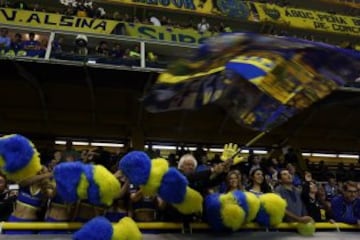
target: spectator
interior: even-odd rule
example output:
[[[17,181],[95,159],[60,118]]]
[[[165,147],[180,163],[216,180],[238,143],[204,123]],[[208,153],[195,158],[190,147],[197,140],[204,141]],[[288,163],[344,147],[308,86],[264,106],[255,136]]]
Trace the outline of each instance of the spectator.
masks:
[[[338,181],[340,181],[344,182],[350,179],[346,179],[348,178],[346,175],[346,171],[343,163],[341,162],[342,163],[338,163],[338,166],[336,172],[336,177]]]
[[[1,28],[0,31],[0,51],[4,50],[6,51],[10,48],[11,44],[11,40],[10,37],[6,36],[8,35],[8,29],[6,28]]]
[[[134,45],[136,46],[131,50],[130,49],[129,57],[135,59],[140,59],[140,49],[138,45]]]
[[[284,157],[285,157],[285,164],[286,164],[290,163],[295,165],[298,164],[298,158],[296,153],[294,149],[292,148],[288,148],[287,152]]]
[[[289,171],[285,169],[279,170],[278,177],[280,184],[275,190],[281,197],[285,199],[287,203],[287,207],[284,220],[286,222],[292,222],[294,221],[303,223],[307,223],[313,221],[311,217],[307,215],[307,212],[304,204],[302,200],[300,191],[293,185],[293,178]]]
[[[265,180],[264,173],[262,169],[260,168],[256,168],[258,169],[253,169],[251,173],[250,171],[250,176],[249,178],[250,182],[248,187],[247,188],[248,191],[253,193],[258,196],[263,194],[266,193],[272,192],[272,190],[271,188]]]
[[[104,8],[100,7],[96,4],[94,3],[92,7],[88,9],[91,9],[91,17],[96,18],[102,19],[105,18],[106,14],[106,10],[105,12]]]
[[[198,24],[197,28],[198,32],[202,34],[206,32],[210,29],[210,25],[209,24],[206,20],[206,18],[202,18],[201,22]]]
[[[318,197],[318,188],[315,181],[311,180],[312,181],[306,181],[303,185],[301,196],[305,206],[308,213],[315,221],[316,222],[320,222],[325,220],[327,220],[322,218],[321,210],[321,205],[320,201]]]
[[[151,16],[150,18],[150,22],[155,26],[161,26],[161,21],[155,16]]]
[[[142,191],[141,189],[137,188],[132,185],[130,185],[130,189],[131,211],[131,215],[135,221],[146,222],[152,222],[158,220],[159,210],[164,207],[164,203],[161,199],[156,196],[145,196]]]
[[[237,190],[244,190],[242,182],[242,177],[240,171],[236,170],[233,170],[229,172],[226,177],[226,188],[225,193]]]
[[[247,176],[248,175],[256,169],[262,168],[261,164],[261,160],[260,156],[256,155],[255,155],[251,154],[253,155],[249,155],[249,163],[250,163],[249,167],[249,171],[247,172]]]
[[[101,41],[97,47],[96,46],[96,51],[97,55],[105,57],[108,57],[110,53],[107,42],[105,41]]]
[[[24,44],[22,40],[22,35],[20,33],[16,33],[14,39],[11,44],[11,48],[15,56],[16,55],[26,55],[26,53],[24,50],[23,52]]]
[[[298,174],[296,170],[296,168],[293,164],[289,163],[286,166],[286,168],[293,177],[293,185],[296,187],[301,187],[302,183],[302,179],[301,178]]]
[[[61,54],[62,52],[62,50],[63,38],[58,38],[60,39],[55,39],[52,43],[52,54]]]
[[[324,189],[326,194],[326,198],[329,202],[333,198],[338,194],[338,187],[335,175],[331,173],[329,173],[327,177],[327,182],[324,186]]]
[[[48,166],[49,171],[52,171],[56,165],[62,161],[62,155],[61,151],[57,151],[54,153],[54,157],[50,162]]]
[[[208,193],[207,190],[212,187],[219,185],[225,177],[223,174],[226,169],[225,163],[218,164],[211,168],[210,169],[198,172],[195,171],[197,167],[197,162],[193,155],[189,154],[184,154],[180,159],[178,164],[178,168],[185,176],[188,179],[190,187],[205,195]]]
[[[87,43],[88,45],[88,39],[86,35],[80,34],[76,36],[75,43],[75,49],[74,51],[75,55],[82,56],[87,56],[88,54]]]
[[[331,204],[332,212],[334,220],[338,222],[342,222],[350,224],[356,224],[360,227],[360,207],[359,190],[357,187],[356,183],[352,182],[346,182],[343,187],[343,194],[332,199]]]
[[[27,10],[29,9],[25,1],[19,0],[21,1],[18,1],[13,4],[13,8]]]
[[[29,35],[29,40],[24,41],[23,46],[24,50],[28,51],[35,50],[35,51],[40,49],[41,45],[39,41],[35,40],[35,34],[34,32],[30,32]]]

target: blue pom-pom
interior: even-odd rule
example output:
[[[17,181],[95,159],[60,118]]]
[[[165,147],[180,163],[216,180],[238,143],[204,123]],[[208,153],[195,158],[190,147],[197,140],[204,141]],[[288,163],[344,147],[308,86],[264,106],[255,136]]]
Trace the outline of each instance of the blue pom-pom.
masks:
[[[18,171],[22,169],[28,165],[32,158],[35,152],[28,139],[21,135],[16,134],[6,138],[0,139],[0,154],[5,161],[4,170],[9,173],[13,173]]]
[[[81,229],[74,233],[73,238],[73,240],[111,240],[112,238],[113,233],[113,229],[112,225],[106,218],[102,217],[96,217],[84,225]]]
[[[148,155],[143,152],[139,151],[132,151],[124,156],[120,161],[119,164],[119,168],[130,181],[133,184],[137,186],[141,185],[145,185],[149,178],[151,169],[151,160],[148,156]]]
[[[237,191],[233,191],[232,193],[236,199],[239,206],[245,211],[246,215],[247,216],[249,209],[248,203],[247,202],[246,195],[244,194],[245,193],[239,190],[235,190]]]
[[[97,184],[95,183],[93,174],[94,172],[94,166],[89,164],[90,165],[83,165],[84,172],[89,184],[88,191],[87,190],[88,196],[88,202],[94,205],[101,205],[102,203],[101,204],[100,190]]]
[[[219,194],[211,194],[206,197],[205,202],[205,213],[206,219],[209,224],[213,230],[218,231],[223,231],[228,229],[223,225],[221,214],[220,212],[221,210],[221,204],[219,200]]]
[[[56,191],[61,197],[65,202],[72,203],[76,202],[78,200],[77,189],[80,179],[80,177],[83,172],[83,164],[80,162],[65,162],[67,163],[62,163],[57,165],[54,169],[54,178],[56,182]]]
[[[265,210],[263,206],[261,206],[255,220],[256,222],[263,226],[269,227],[270,225],[270,217],[269,215]]]
[[[183,202],[185,197],[186,192],[186,188],[188,184],[188,182],[184,175],[181,174],[178,170],[174,168],[170,168],[165,174],[162,179],[162,180],[158,193],[161,198],[166,202],[178,204]]]

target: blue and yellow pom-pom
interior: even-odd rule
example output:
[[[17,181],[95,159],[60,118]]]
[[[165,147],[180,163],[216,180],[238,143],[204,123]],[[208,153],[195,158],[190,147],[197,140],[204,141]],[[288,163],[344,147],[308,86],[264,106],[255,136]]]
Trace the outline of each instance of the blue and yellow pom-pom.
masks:
[[[184,214],[188,214],[200,212],[202,211],[202,196],[194,190],[188,187],[188,181],[179,171],[174,168],[170,168],[166,159],[159,158],[151,160],[145,153],[137,151],[133,151],[124,156],[120,161],[119,167],[126,177],[128,177],[131,183],[140,187],[146,196],[153,196],[157,195],[165,201],[173,205],[180,212]]]
[[[40,160],[39,154],[31,141],[25,137],[21,135],[17,134],[7,135],[0,138],[0,168],[3,173],[7,175],[8,179],[16,182],[20,182],[25,179],[36,175],[42,168]]]
[[[133,151],[123,156],[119,163],[119,169],[121,169],[125,176],[129,178],[130,182],[136,186],[144,185],[147,183],[150,176],[151,166],[151,160],[146,153],[139,151]]]
[[[120,191],[120,183],[113,174],[101,165],[95,165],[85,164],[78,162],[74,162],[70,163],[62,163],[56,166],[54,170],[54,177],[56,184],[57,193],[63,198],[65,202],[73,203],[79,200],[88,200],[90,204],[99,205],[111,205],[113,201],[118,195]]]
[[[257,222],[261,225],[268,227],[273,226],[275,226],[281,223],[285,215],[285,213],[287,205],[286,200],[282,198],[278,195],[274,193],[267,193],[259,196],[260,204],[260,208],[256,218],[256,222]]]
[[[62,163],[57,165],[54,169],[53,173],[56,184],[56,191],[62,198],[65,202],[70,203],[74,203],[78,200],[82,200],[87,199],[87,191],[89,184],[86,176],[84,172],[83,165],[81,162],[70,162],[66,163]]]
[[[235,191],[224,194],[212,194],[208,196],[205,201],[205,214],[208,222],[212,229],[216,231],[226,231],[230,230],[234,231],[239,230],[244,223],[246,219],[248,208],[246,201],[246,197],[244,193],[240,191]]]
[[[110,221],[103,217],[96,217],[84,225],[81,229],[74,233],[73,240],[130,240],[128,239],[135,240],[142,240],[142,235],[137,225],[131,218],[127,217],[123,218],[116,224],[112,224]]]

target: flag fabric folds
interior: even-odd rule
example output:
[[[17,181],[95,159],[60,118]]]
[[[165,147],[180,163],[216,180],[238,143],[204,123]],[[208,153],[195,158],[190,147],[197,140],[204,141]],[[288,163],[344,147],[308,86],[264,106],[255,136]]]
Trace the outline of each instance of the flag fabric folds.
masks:
[[[227,110],[238,123],[255,130],[266,131],[280,125],[297,113],[323,98],[339,87],[352,82],[359,77],[360,61],[360,54],[352,51],[325,44],[284,37],[275,37],[244,33],[236,33],[222,35],[210,39],[198,49],[197,55],[192,59],[180,60],[169,66],[168,70],[160,75],[157,82],[151,91],[144,99],[146,109],[151,112],[159,112],[183,109],[197,109],[208,104],[215,103]]]

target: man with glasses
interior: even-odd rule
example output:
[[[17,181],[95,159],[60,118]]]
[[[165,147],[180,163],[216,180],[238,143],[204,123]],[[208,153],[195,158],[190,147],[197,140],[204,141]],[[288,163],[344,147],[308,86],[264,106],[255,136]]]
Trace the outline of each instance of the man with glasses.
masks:
[[[355,182],[346,182],[343,187],[343,194],[332,199],[331,204],[332,212],[334,220],[338,222],[342,222],[350,224],[356,224],[360,227],[360,204],[359,191]]]

